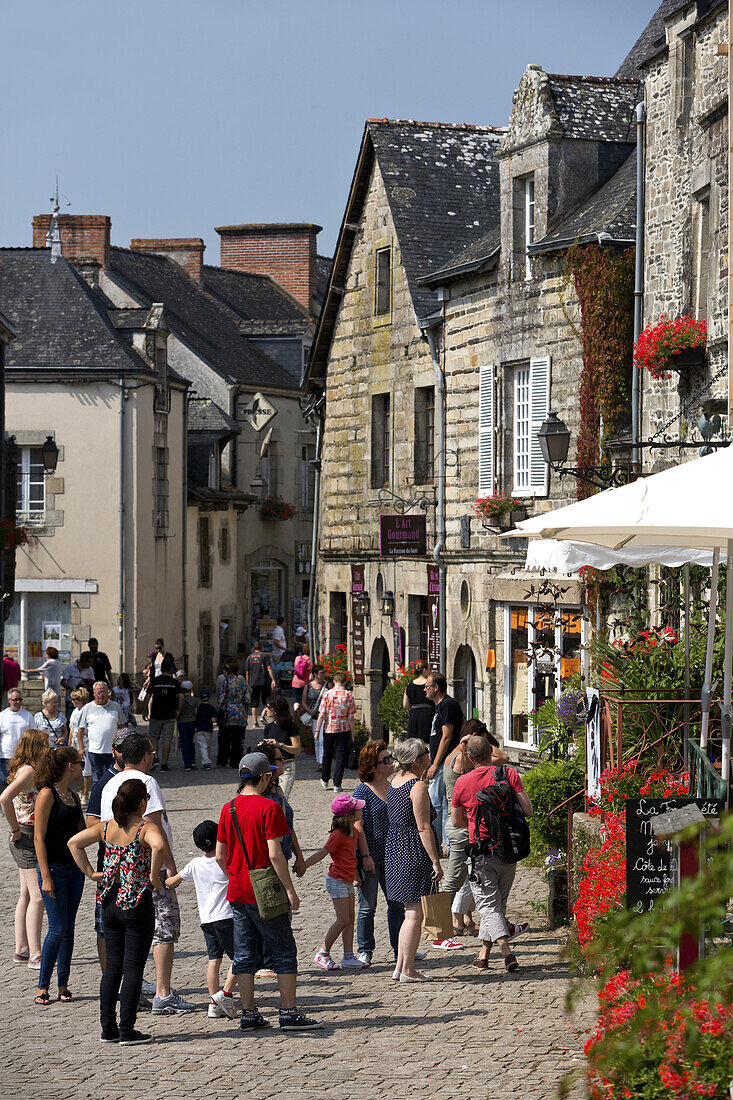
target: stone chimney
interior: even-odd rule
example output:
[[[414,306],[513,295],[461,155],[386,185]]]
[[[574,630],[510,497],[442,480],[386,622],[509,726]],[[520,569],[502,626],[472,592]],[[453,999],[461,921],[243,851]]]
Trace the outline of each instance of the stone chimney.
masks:
[[[109,265],[111,221],[110,217],[101,215],[77,215],[61,214],[58,219],[63,257],[69,261],[95,260],[103,269]],[[41,214],[33,217],[33,248],[46,248],[46,236],[49,230],[51,219],[51,214]]]
[[[270,276],[303,305],[310,313],[316,278],[316,238],[322,227],[309,223],[273,223],[224,226],[215,228],[221,239],[221,266],[233,270]]]
[[[201,284],[203,272],[203,255],[205,247],[204,241],[199,238],[165,238],[161,239],[132,239],[130,246],[132,251],[154,254],[166,257],[181,266],[193,279]]]

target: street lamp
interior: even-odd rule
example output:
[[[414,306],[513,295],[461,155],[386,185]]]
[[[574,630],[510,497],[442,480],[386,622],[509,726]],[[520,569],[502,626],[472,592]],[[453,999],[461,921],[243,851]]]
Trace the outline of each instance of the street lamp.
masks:
[[[370,616],[370,598],[368,593],[364,592],[360,592],[356,594],[355,599],[356,608],[359,615],[368,620]]]
[[[46,475],[52,476],[56,471],[59,453],[59,449],[51,435],[48,435],[41,449],[43,466]]]
[[[394,594],[390,589],[383,594],[381,605],[381,612],[382,616],[387,618],[391,621],[394,617],[395,611],[395,601]]]
[[[627,484],[633,478],[630,466],[615,467],[608,464],[600,466],[583,466],[571,468],[564,465],[568,455],[571,433],[565,424],[555,412],[550,412],[538,431],[537,436],[545,463],[560,477],[570,476],[601,489]]]

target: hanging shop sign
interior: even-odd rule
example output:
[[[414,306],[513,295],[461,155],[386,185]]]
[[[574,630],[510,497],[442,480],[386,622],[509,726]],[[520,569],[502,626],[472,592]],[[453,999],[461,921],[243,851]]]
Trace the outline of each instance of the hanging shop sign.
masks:
[[[427,567],[428,609],[428,628],[427,633],[428,647],[427,660],[431,670],[439,670],[441,657],[440,616],[440,587],[439,566],[430,563]]]
[[[361,611],[358,596],[365,591],[365,573],[364,566],[351,564],[352,574],[351,599],[353,681],[355,685],[365,685],[365,638],[364,617]]]
[[[258,433],[264,429],[277,414],[277,410],[263,394],[258,392],[246,402],[240,403],[240,416]]]
[[[395,665],[398,669],[404,666],[404,638],[405,632],[398,622],[394,620],[393,625],[393,652]]]
[[[418,558],[427,556],[426,514],[416,515],[380,515],[380,556],[384,558]]]

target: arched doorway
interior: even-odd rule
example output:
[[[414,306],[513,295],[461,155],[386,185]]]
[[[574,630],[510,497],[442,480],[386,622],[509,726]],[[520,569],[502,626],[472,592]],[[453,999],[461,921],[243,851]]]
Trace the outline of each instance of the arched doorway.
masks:
[[[453,689],[454,697],[461,707],[467,720],[472,717],[477,705],[476,665],[473,652],[469,646],[463,644],[457,651],[454,664]]]
[[[372,647],[368,672],[369,690],[369,725],[373,737],[382,737],[383,730],[378,712],[378,706],[385,689],[389,681],[390,665],[389,647],[381,636],[375,639]]]

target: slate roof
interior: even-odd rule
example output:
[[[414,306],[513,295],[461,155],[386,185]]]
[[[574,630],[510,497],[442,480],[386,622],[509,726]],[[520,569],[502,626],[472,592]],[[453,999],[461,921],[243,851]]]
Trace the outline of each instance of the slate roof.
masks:
[[[244,273],[219,267],[203,265],[203,284],[205,289],[234,311],[244,321],[299,322],[304,325],[310,322],[310,316],[299,302],[267,275]]]
[[[369,120],[367,128],[385,185],[413,303],[418,318],[428,315],[435,309],[434,295],[418,281],[492,228],[499,220],[499,171],[496,156],[503,130],[498,128],[405,121]]]
[[[452,258],[448,265],[439,270],[424,277],[421,282],[429,286],[433,287],[446,282],[454,278],[467,276],[482,269],[491,261],[498,259],[500,251],[501,239],[500,227],[498,225],[462,252]]]
[[[619,243],[631,243],[635,242],[636,226],[636,150],[634,150],[617,171],[598,191],[584,201],[540,240],[533,243],[528,250],[533,255],[569,246],[575,243],[584,243],[602,234]]]
[[[6,369],[29,369],[63,371],[83,370],[122,373],[154,374],[149,365],[114,328],[107,313],[112,304],[102,293],[93,290],[63,257],[52,265],[50,249],[20,249],[0,249],[0,301],[17,330],[17,337],[9,344],[6,354]]]
[[[689,5],[689,0],[663,0],[619,67],[615,75],[623,77],[644,77],[644,68],[649,61],[666,47],[665,21],[676,12]],[[716,8],[724,6],[726,0],[697,0],[697,19],[703,18]]]
[[[189,431],[221,436],[240,432],[240,427],[237,422],[209,398],[195,396],[190,398],[188,406],[188,425]]]
[[[547,74],[547,81],[552,97],[559,124],[565,136],[574,139],[623,143],[634,143],[636,139],[634,109],[640,95],[640,84],[638,78],[627,79]]]
[[[239,332],[237,314],[227,305],[209,293],[174,262],[161,256],[112,247],[110,251],[109,274],[139,300],[150,306],[154,302],[163,302],[170,330],[222,376],[252,387],[274,387],[292,390],[298,388],[291,375],[248,341]]]

